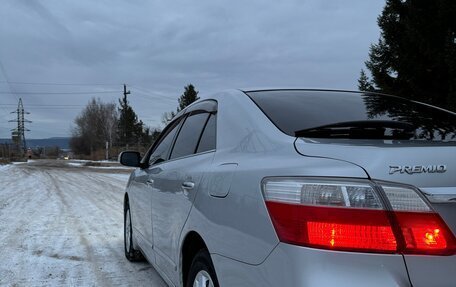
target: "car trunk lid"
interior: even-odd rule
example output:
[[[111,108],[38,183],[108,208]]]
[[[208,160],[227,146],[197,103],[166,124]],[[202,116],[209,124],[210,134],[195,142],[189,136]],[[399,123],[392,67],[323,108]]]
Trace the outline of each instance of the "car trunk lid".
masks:
[[[357,165],[364,169],[368,176],[373,179],[413,185],[423,191],[436,211],[441,215],[452,231],[456,235],[456,146],[444,144],[419,144],[411,142],[404,142],[365,140],[347,140],[311,139],[298,138],[295,142],[295,148],[301,155],[324,157],[347,161]]]
[[[456,234],[456,146],[445,144],[419,144],[411,142],[399,142],[379,140],[353,140],[315,139],[297,138],[295,145],[297,152],[306,156],[330,158],[347,161],[361,167],[371,179],[409,184],[419,188],[430,201],[432,206],[447,224],[454,234]],[[450,286],[454,285],[453,275],[456,270],[456,255],[448,256],[428,256],[404,255],[405,260],[413,286]]]

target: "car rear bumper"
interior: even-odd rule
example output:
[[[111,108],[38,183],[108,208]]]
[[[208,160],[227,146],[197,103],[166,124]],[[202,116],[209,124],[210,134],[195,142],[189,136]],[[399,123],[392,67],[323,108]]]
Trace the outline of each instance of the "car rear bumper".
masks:
[[[380,287],[391,286],[411,286],[403,257],[399,255],[390,255],[359,253],[339,252],[313,249],[280,243],[273,251],[264,262],[259,265],[250,265],[215,254],[211,255],[215,266],[220,285],[225,286],[336,286],[341,287],[345,286],[354,287],[376,286]]]
[[[413,287],[449,287],[456,286],[456,255],[450,256],[428,256],[410,255],[406,255],[405,258]]]

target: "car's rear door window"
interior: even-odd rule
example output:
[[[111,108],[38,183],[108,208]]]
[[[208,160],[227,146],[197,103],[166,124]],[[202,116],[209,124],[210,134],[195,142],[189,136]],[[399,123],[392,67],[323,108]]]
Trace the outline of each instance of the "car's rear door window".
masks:
[[[171,153],[170,159],[177,158],[193,154],[195,153],[201,134],[208,118],[210,114],[205,112],[193,114],[190,114],[186,119],[178,135]]]
[[[198,153],[216,149],[216,115],[211,113],[210,117],[207,122],[200,140],[199,145],[198,143],[197,153]]]

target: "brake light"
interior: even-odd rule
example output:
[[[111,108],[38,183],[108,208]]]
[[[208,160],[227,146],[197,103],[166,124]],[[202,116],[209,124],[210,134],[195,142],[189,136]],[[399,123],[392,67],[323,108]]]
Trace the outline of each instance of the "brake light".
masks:
[[[263,183],[263,192],[268,210],[279,239],[283,242],[310,247],[335,250],[383,253],[425,254],[446,255],[454,254],[456,250],[456,239],[443,221],[417,193],[414,189],[387,185],[381,187],[367,181],[345,181],[326,179],[290,178],[268,178]]]
[[[268,209],[273,218],[273,222],[281,241],[293,244],[310,246],[312,247],[357,251],[387,251],[391,253],[396,252],[396,240],[385,211],[381,210],[367,210],[340,208],[307,206],[308,205],[289,204],[269,201],[267,204]]]
[[[405,246],[403,253],[410,254],[419,254],[452,255],[456,250],[456,245],[452,234],[440,217],[435,213],[431,213],[423,214],[411,212],[396,212],[396,217],[404,238]]]
[[[309,241],[316,245],[324,246],[329,244],[332,248],[343,248],[365,250],[388,250],[395,251],[396,244],[393,232],[389,226],[373,226],[365,225],[343,224],[312,222],[308,222],[307,226],[309,233]]]

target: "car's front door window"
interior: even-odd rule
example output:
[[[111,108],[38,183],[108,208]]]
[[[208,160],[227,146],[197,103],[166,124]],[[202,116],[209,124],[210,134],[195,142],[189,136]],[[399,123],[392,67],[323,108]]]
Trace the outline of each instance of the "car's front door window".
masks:
[[[163,137],[158,145],[154,150],[151,155],[149,159],[149,165],[152,165],[166,160],[174,138],[176,133],[177,133],[179,125],[179,119],[172,124],[173,126],[170,128],[168,133]]]

